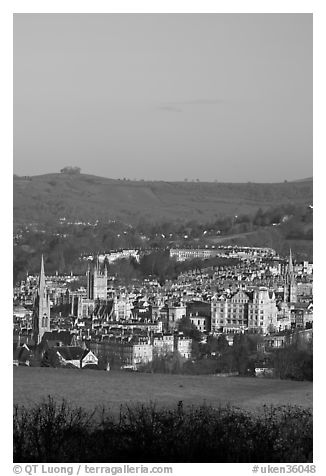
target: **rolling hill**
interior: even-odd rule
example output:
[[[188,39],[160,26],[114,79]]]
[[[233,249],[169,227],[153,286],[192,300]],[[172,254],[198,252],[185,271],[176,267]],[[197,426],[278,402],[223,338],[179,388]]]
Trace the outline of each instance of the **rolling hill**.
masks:
[[[117,180],[83,174],[74,175],[64,174],[48,174],[30,177],[22,177],[14,176],[13,192],[14,214],[14,224],[35,222],[39,223],[57,221],[61,216],[69,220],[85,220],[89,221],[118,219],[127,223],[136,224],[141,220],[156,222],[175,220],[182,221],[193,220],[203,223],[222,217],[256,212],[258,208],[264,209],[285,203],[302,204],[311,204],[313,199],[313,183],[310,178],[302,181],[278,183],[228,183],[141,181]]]

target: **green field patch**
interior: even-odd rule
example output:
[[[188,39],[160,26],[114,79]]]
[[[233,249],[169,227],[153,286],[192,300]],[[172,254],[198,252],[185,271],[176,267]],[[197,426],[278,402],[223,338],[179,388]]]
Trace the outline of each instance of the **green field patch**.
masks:
[[[147,403],[151,402],[159,405],[172,406],[181,401],[188,405],[196,405],[207,404],[217,407],[221,405],[229,404],[247,409],[254,410],[265,405],[282,405],[293,404],[312,409],[312,401],[313,389],[312,382],[301,382],[285,380],[232,377],[219,377],[215,375],[176,375],[123,372],[49,368],[38,368],[18,367],[13,369],[14,386],[13,397],[16,404],[33,405],[50,395],[60,399],[64,398],[67,402],[90,409],[98,405],[105,405],[117,412],[122,404]]]

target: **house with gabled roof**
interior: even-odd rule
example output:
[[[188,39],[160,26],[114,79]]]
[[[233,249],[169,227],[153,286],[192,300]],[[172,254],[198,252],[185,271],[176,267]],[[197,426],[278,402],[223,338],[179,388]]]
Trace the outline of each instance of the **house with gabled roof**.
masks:
[[[89,349],[85,349],[84,353],[81,359],[80,364],[81,368],[98,368],[98,359],[94,353],[90,350]]]
[[[78,368],[82,368],[86,366],[93,365],[97,366],[98,362],[98,359],[92,351],[88,349],[85,349],[79,346],[62,346],[52,350],[55,350],[60,362],[64,366],[72,366]]]
[[[30,360],[32,356],[32,353],[28,346],[25,343],[21,345],[18,345],[14,343],[13,348],[13,365],[16,366],[22,365],[27,366],[31,365],[30,364]]]
[[[60,362],[63,366],[70,364],[77,368],[80,368],[80,362],[85,350],[78,346],[61,346],[55,349],[57,355],[58,355]]]

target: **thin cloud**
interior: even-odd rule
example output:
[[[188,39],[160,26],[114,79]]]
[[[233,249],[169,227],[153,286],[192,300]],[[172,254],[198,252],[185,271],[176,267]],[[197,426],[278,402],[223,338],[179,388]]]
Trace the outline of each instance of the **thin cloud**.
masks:
[[[179,101],[171,103],[171,104],[182,105],[217,105],[225,103],[225,100],[221,99],[217,99],[213,98],[215,99],[199,99],[189,100]]]
[[[159,106],[157,109],[168,112],[175,112],[179,113],[184,111],[182,109],[175,106],[170,105],[166,105],[164,106]]]
[[[201,99],[184,100],[178,101],[171,101],[164,103],[160,104],[156,109],[168,112],[176,112],[178,113],[183,112],[185,107],[190,106],[216,106],[224,104],[225,100],[221,99],[211,98],[212,99],[206,98]]]

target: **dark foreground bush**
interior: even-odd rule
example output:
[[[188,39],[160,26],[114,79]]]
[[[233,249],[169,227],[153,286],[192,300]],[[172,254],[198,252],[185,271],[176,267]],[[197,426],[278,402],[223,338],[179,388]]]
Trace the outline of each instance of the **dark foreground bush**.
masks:
[[[206,406],[184,408],[181,401],[175,409],[159,409],[152,405],[146,405],[121,408],[120,415],[116,416],[102,409],[89,413],[80,408],[69,407],[64,401],[58,405],[50,396],[47,401],[30,409],[24,407],[14,406],[14,462],[184,462],[312,462],[312,410],[291,406],[265,407],[258,413],[252,413],[232,407],[221,407],[216,409]]]

